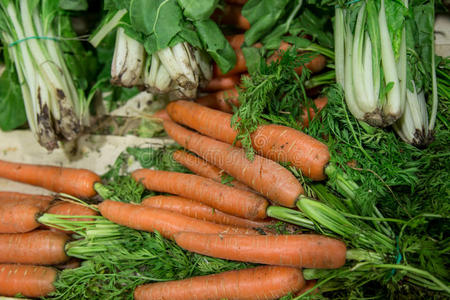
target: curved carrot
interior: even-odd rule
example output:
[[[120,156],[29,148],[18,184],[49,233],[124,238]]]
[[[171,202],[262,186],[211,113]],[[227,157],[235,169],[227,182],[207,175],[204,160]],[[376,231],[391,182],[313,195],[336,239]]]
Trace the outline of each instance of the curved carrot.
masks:
[[[68,168],[44,165],[38,165],[8,162],[0,160],[0,177],[6,178],[15,181],[42,187],[49,190],[59,193],[66,193],[76,197],[93,197],[96,193],[93,187],[95,182],[100,182],[100,177],[93,172],[86,169],[80,169]]]
[[[327,97],[319,97],[314,100],[314,104],[317,110],[317,113],[313,107],[304,108],[303,111],[301,118],[303,126],[308,128],[310,120],[312,120],[315,116],[317,114],[327,105],[328,99]]]
[[[196,201],[176,196],[155,196],[144,199],[141,203],[143,206],[173,211],[190,217],[219,224],[235,226],[246,228],[263,228],[269,225],[274,225],[274,222],[266,221],[253,221],[227,214]]]
[[[301,289],[305,283],[301,270],[287,267],[267,266],[261,266],[253,268],[230,271],[217,274],[203,276],[199,276],[181,280],[148,284],[137,287],[134,292],[134,296],[135,300],[154,299],[187,300],[185,299],[208,300],[235,299],[245,300],[262,299],[278,299],[286,294],[295,292]]]
[[[36,219],[42,211],[39,207],[28,204],[20,204],[22,203],[14,204],[6,204],[0,203],[0,233],[22,233],[32,231],[40,226]]]
[[[173,238],[174,234],[184,231],[191,231],[207,233],[220,233],[243,234],[258,234],[254,229],[243,228],[221,225],[192,218],[181,214],[166,210],[108,200],[104,200],[99,206],[102,216],[115,223],[135,229],[152,232],[157,230],[164,238]]]
[[[238,92],[236,88],[231,88],[231,89],[219,91],[196,99],[195,102],[205,106],[220,110],[226,112],[233,113],[233,106],[239,107],[240,104],[238,98]]]
[[[131,173],[134,179],[141,182],[146,188],[150,190],[174,194],[187,198],[201,202],[212,207],[233,215],[250,219],[262,219],[266,218],[266,210],[268,203],[264,198],[256,194],[231,187],[197,175],[146,169],[140,169]]]
[[[303,188],[296,178],[288,170],[272,160],[256,155],[252,161],[248,160],[244,150],[196,133],[186,129],[170,121],[165,121],[164,127],[169,136],[182,146],[200,156],[204,159],[222,169],[235,178],[269,199],[284,206],[290,207],[294,207],[298,196],[304,193]],[[233,212],[223,210],[222,211],[233,214]],[[188,196],[186,197],[197,200]]]
[[[346,258],[346,245],[341,241],[320,235],[309,234],[297,235],[268,235],[260,236],[204,234],[189,232],[182,232],[175,235],[175,240],[178,245],[187,250],[209,256],[232,260],[264,264],[288,266],[306,268],[317,268],[332,269],[341,267],[345,264]]]
[[[45,230],[37,230],[27,233],[5,234],[0,234],[0,263],[17,263],[26,264],[53,265],[63,263],[69,259],[65,252],[65,245],[69,238],[68,236],[62,233]]]
[[[28,204],[39,207],[43,211],[47,209],[52,201],[54,200],[54,196],[39,195],[31,194],[27,194],[15,192],[0,192],[0,204],[10,204],[17,203]]]
[[[285,126],[273,125],[261,125],[251,136],[253,147],[257,153],[272,160],[276,161],[289,163],[298,168],[308,177],[315,180],[322,180],[326,178],[324,170],[330,158],[328,147],[324,144],[308,135],[300,131]],[[208,136],[229,144],[233,143],[237,135],[237,131],[231,127],[231,115],[220,111],[211,109],[195,103],[181,100],[170,103],[166,108],[172,120],[194,129]],[[223,166],[217,165],[239,180],[247,184],[249,184],[230,172],[228,172]],[[235,144],[240,147],[240,142]],[[173,138],[182,145],[178,140]]]
[[[55,290],[54,283],[57,277],[57,272],[54,268],[30,265],[6,264],[0,264],[0,295],[13,297],[20,294],[26,297],[44,297]]]
[[[209,92],[217,92],[217,91],[230,89],[234,87],[240,83],[241,74],[236,74],[234,75],[213,78],[209,81],[207,85],[203,90]]]
[[[182,150],[178,150],[173,153],[173,159],[183,165],[194,173],[200,176],[211,179],[217,182],[221,183],[224,172],[215,166],[209,163],[201,158],[188,153]],[[236,180],[233,180],[227,184],[229,185],[242,190],[253,192],[249,187],[240,182]]]
[[[250,24],[248,20],[242,15],[242,6],[229,4],[224,6],[224,9],[217,9],[211,17],[212,19],[220,24],[229,25],[239,29],[246,30],[250,29]]]

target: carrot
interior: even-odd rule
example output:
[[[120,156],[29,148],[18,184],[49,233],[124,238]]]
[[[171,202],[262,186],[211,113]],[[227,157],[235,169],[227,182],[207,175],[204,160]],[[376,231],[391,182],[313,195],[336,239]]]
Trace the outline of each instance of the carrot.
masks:
[[[8,162],[0,160],[0,177],[24,183],[42,187],[49,190],[59,193],[66,193],[78,197],[93,197],[96,193],[93,187],[94,183],[100,181],[100,177],[91,171],[84,169],[80,169],[68,168],[44,165],[38,165]]]
[[[81,261],[80,259],[71,257],[68,261],[62,264],[56,265],[55,267],[60,270],[70,269],[74,269],[80,267],[81,265]]]
[[[284,206],[290,207],[294,207],[297,197],[304,193],[303,187],[288,169],[271,160],[255,154],[253,161],[248,160],[244,150],[196,133],[186,129],[170,121],[165,121],[164,126],[166,131],[177,143],[200,156],[204,159],[222,169],[238,180],[269,199]],[[222,211],[233,214],[233,212],[223,210]],[[196,200],[198,200],[188,196],[187,197]]]
[[[315,288],[315,286],[317,282],[317,280],[306,280],[305,282],[305,286],[293,296],[297,297],[301,295],[314,288],[314,291],[311,292],[310,295],[314,295],[319,293],[320,292],[319,288]]]
[[[51,265],[63,263],[69,259],[65,252],[65,245],[69,238],[68,236],[62,233],[43,230],[37,230],[27,233],[5,234],[0,234],[0,263],[17,263],[28,264]]]
[[[274,235],[256,236],[217,234],[205,234],[189,232],[183,232],[175,235],[175,240],[178,245],[187,250],[209,256],[232,260],[264,264],[288,266],[294,267],[330,269],[339,268],[345,264],[346,256],[346,245],[341,241],[320,235],[309,234],[297,235]]]
[[[6,204],[0,203],[0,233],[22,233],[32,231],[40,226],[36,219],[42,211],[39,207],[28,204],[20,204],[22,203],[14,204]]]
[[[30,265],[6,264],[0,264],[0,295],[13,297],[20,293],[22,295],[26,297],[43,297],[54,291],[56,289],[53,285],[57,277],[57,272],[54,268]]]
[[[39,207],[43,211],[47,209],[52,201],[55,200],[53,196],[40,195],[28,194],[13,192],[0,192],[0,204],[8,204],[17,203],[28,204]]]
[[[231,89],[219,91],[196,99],[195,102],[199,103],[199,104],[226,112],[233,113],[233,105],[239,107],[238,92],[236,88],[231,88]]]
[[[209,178],[217,182],[222,182],[222,176],[224,172],[215,166],[209,163],[201,158],[188,153],[182,150],[178,150],[173,153],[173,159],[186,167],[194,173],[200,176],[204,177]],[[253,192],[249,187],[240,182],[236,180],[232,180],[229,185],[242,190]]]
[[[207,85],[203,90],[209,92],[217,92],[217,91],[230,89],[234,87],[240,83],[241,74],[236,74],[234,75],[213,78],[209,81]]]
[[[262,219],[266,218],[266,210],[268,203],[264,198],[256,194],[246,191],[241,190],[222,184],[216,182],[210,179],[195,175],[175,172],[171,172],[156,170],[140,169],[131,173],[134,179],[141,182],[146,188],[150,190],[174,194],[187,198],[201,202],[214,208],[233,215],[250,219]]]
[[[159,299],[182,300],[190,299],[201,300],[240,299],[240,300],[263,299],[278,299],[286,294],[298,291],[304,286],[305,282],[301,270],[287,267],[267,266],[261,266],[253,268],[229,271],[205,276],[198,276],[182,280],[154,283],[138,286],[133,293],[136,300],[151,299]]]
[[[303,110],[303,112],[301,117],[302,123],[304,127],[308,127],[309,125],[310,120],[312,120],[315,116],[317,114],[327,105],[328,99],[327,97],[319,97],[314,100],[314,104],[316,107],[317,111],[317,113],[313,107],[306,108],[306,106]]]
[[[63,201],[58,201],[49,208],[46,212],[46,213],[59,215],[76,216],[94,216],[99,214],[95,211],[87,207],[80,204],[67,202]],[[73,218],[75,219],[68,219],[71,220],[86,220],[85,218],[81,219]]]
[[[158,120],[164,121],[165,120],[170,120],[170,118],[166,110],[167,109],[162,109],[158,111],[153,114],[152,117]]]
[[[173,238],[174,234],[183,231],[191,231],[207,233],[220,233],[243,234],[258,234],[255,230],[243,228],[221,225],[192,218],[181,214],[166,210],[154,208],[133,204],[124,203],[110,200],[104,200],[99,206],[100,211],[103,216],[109,220],[115,223],[135,229],[152,232],[157,230],[164,238]]]
[[[244,43],[245,39],[245,35],[243,34],[236,34],[232,35],[229,35],[225,37],[233,49],[240,49],[241,47]]]
[[[211,17],[212,19],[220,24],[229,25],[239,29],[246,30],[250,29],[250,24],[246,18],[242,14],[241,9],[242,11],[242,6],[229,4],[224,6],[224,9],[217,9]]]
[[[234,226],[246,228],[263,228],[269,225],[273,225],[276,223],[269,221],[253,221],[246,219],[233,216],[222,212],[199,202],[184,198],[175,196],[155,196],[144,199],[141,203],[143,206],[168,210],[175,212],[194,218],[205,221],[213,222],[214,223]]]
[[[324,144],[300,131],[285,126],[273,125],[261,125],[251,136],[253,147],[257,153],[272,160],[276,161],[289,163],[298,168],[308,177],[315,180],[322,180],[326,178],[324,170],[330,158],[328,147]],[[233,143],[238,132],[231,127],[231,119],[232,115],[205,107],[201,105],[191,102],[180,100],[170,103],[166,108],[172,120],[187,126],[213,138],[229,144]],[[223,169],[234,177],[252,187],[249,183],[236,176],[232,173],[222,166],[210,161]],[[166,131],[181,145],[187,144],[186,141],[181,142],[180,137],[175,138],[170,134],[166,127]],[[240,142],[235,144],[240,147]],[[170,122],[164,122],[165,126]],[[197,152],[192,150],[187,147],[190,151]]]

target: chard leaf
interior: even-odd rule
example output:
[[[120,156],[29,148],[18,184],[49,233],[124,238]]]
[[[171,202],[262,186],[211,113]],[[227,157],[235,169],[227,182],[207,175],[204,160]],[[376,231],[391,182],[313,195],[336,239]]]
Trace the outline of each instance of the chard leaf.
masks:
[[[66,10],[79,11],[83,11],[88,9],[88,5],[87,0],[60,0],[59,3],[59,7],[62,9]],[[55,1],[45,1],[48,2],[57,2]]]
[[[259,70],[262,58],[258,49],[254,47],[244,47],[242,49],[249,74],[253,74]]]
[[[105,10],[114,10],[129,9],[131,0],[104,0],[104,4],[103,5]]]
[[[183,10],[183,14],[188,18],[192,20],[203,20],[208,19],[213,12],[217,6],[219,0],[178,0],[178,4],[180,5]]]
[[[167,47],[172,39],[181,31],[182,13],[181,9],[175,0],[157,0],[153,1],[141,0],[133,0],[131,4],[129,12],[132,26],[137,30],[148,36],[153,35],[153,39],[156,49],[162,49]]]
[[[330,19],[321,17],[322,10],[317,13],[313,13],[310,9],[305,9],[301,14],[292,24],[289,29],[289,33],[293,36],[297,36],[298,35],[302,36],[307,35],[311,36],[313,41],[317,41],[321,45],[328,48],[334,48],[334,43],[332,34],[329,30],[325,29],[329,20]]]
[[[385,4],[386,18],[391,40],[396,60],[397,60],[399,53],[401,42],[402,36],[402,32],[404,25],[405,21],[405,17],[409,10],[404,6],[402,2],[397,0],[385,0]]]
[[[9,131],[14,129],[24,124],[27,120],[24,106],[22,99],[21,87],[18,81],[16,73],[14,68],[8,68],[0,77],[0,129],[5,131]]]
[[[217,64],[222,72],[226,73],[233,68],[236,63],[236,56],[234,51],[215,22],[211,20],[195,21],[194,24],[196,28],[203,45],[204,45],[204,48]]]

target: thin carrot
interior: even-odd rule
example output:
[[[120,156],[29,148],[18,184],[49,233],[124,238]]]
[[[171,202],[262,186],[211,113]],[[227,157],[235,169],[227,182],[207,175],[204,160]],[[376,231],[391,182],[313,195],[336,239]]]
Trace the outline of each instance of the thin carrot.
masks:
[[[86,169],[80,169],[68,168],[44,165],[38,165],[8,162],[0,160],[0,177],[24,183],[42,187],[49,190],[59,193],[66,193],[78,197],[93,197],[96,193],[93,187],[94,183],[100,181],[100,177],[93,172]]]
[[[39,207],[28,204],[17,203],[7,204],[0,203],[0,233],[22,233],[32,231],[40,226],[36,219],[42,211]]]
[[[74,269],[80,267],[81,263],[81,260],[77,258],[72,257],[66,262],[55,266],[55,267],[60,270],[70,269]]]
[[[231,89],[219,91],[196,99],[195,102],[199,103],[199,104],[226,112],[233,113],[233,106],[239,107],[238,92],[236,88],[231,88]]]
[[[162,121],[166,120],[170,120],[170,117],[167,112],[166,109],[162,109],[160,110],[159,110],[152,115],[152,117],[158,120]]]
[[[134,292],[135,300],[154,299],[187,300],[185,299],[206,300],[235,299],[245,300],[268,299],[278,299],[287,294],[296,292],[304,286],[305,282],[301,270],[294,268],[270,266],[261,266],[253,268],[229,271],[217,274],[203,276],[199,276],[181,280],[148,284],[137,287]]]
[[[322,180],[326,178],[324,170],[330,158],[328,147],[324,144],[300,131],[284,126],[270,124],[272,125],[261,125],[251,136],[253,147],[257,153],[272,160],[276,161],[289,163],[298,168],[308,177],[315,180]],[[180,100],[170,103],[166,108],[172,120],[196,130],[208,136],[226,143],[231,144],[234,142],[238,132],[230,126],[232,115],[191,102]],[[237,179],[249,185],[247,182],[234,175],[221,165],[211,162],[222,168]],[[185,141],[181,142],[180,137],[174,138],[166,128],[169,135],[182,145],[188,143]],[[235,144],[240,147],[240,142]]]
[[[209,81],[207,85],[203,90],[209,92],[217,92],[217,91],[230,89],[234,87],[240,83],[241,74],[236,74],[234,75],[213,78]]]
[[[314,104],[317,111],[312,107],[306,108],[306,106],[303,110],[302,116],[301,117],[302,123],[304,127],[308,127],[309,125],[310,120],[312,120],[315,116],[317,114],[327,105],[328,99],[327,97],[319,97],[314,100]]]
[[[271,160],[255,154],[253,161],[248,160],[244,150],[202,135],[198,134],[170,121],[164,121],[164,127],[169,136],[182,146],[200,156],[207,161],[216,166],[222,169],[238,180],[269,199],[284,206],[290,207],[294,207],[297,197],[305,192],[303,188],[293,174],[277,163]],[[233,214],[235,213],[218,208],[222,211]],[[189,196],[185,197],[196,200]],[[220,119],[213,121],[220,122]]]
[[[246,18],[242,14],[241,9],[242,11],[242,6],[229,4],[224,6],[223,10],[221,9],[216,10],[211,17],[212,19],[220,24],[229,25],[239,29],[246,30],[250,29],[250,24]]]
[[[222,182],[222,176],[224,173],[224,171],[211,164],[199,157],[188,153],[182,150],[178,150],[173,153],[173,159],[186,167],[193,172],[193,173],[203,177],[209,178],[217,182]],[[242,183],[236,180],[233,180],[227,184],[229,185],[242,190],[253,192],[249,187]]]
[[[135,229],[152,232],[157,231],[166,238],[173,238],[174,234],[183,231],[191,231],[207,233],[220,233],[243,234],[258,234],[254,229],[243,228],[221,225],[192,218],[181,214],[166,210],[154,208],[133,204],[124,203],[110,200],[104,200],[99,206],[100,211],[103,216],[109,220],[115,223]]]
[[[149,197],[143,200],[141,204],[144,206],[173,211],[190,217],[219,224],[228,225],[246,228],[258,228],[263,229],[267,226],[276,224],[274,222],[268,221],[254,221],[230,215],[196,201],[176,196],[152,196],[154,197]]]
[[[306,280],[305,285],[301,290],[294,294],[296,295],[293,296],[297,297],[301,295],[314,288],[314,291],[311,292],[310,295],[314,295],[320,293],[320,292],[319,288],[315,288],[316,283],[317,285],[317,280]]]
[[[54,200],[54,196],[39,195],[31,194],[27,194],[15,192],[0,192],[0,204],[9,204],[16,203],[29,204],[37,207],[44,211],[49,207],[50,203]]]
[[[138,169],[131,174],[136,181],[141,181],[144,186],[150,190],[174,194],[190,199],[198,201],[229,214],[250,219],[262,219],[266,218],[266,210],[268,203],[266,199],[256,194],[231,187],[197,175],[146,169]]]
[[[346,245],[341,241],[324,236],[311,234],[295,235],[275,235],[255,236],[216,234],[204,234],[189,232],[183,232],[175,235],[175,240],[179,246],[187,250],[209,256],[232,260],[264,264],[288,266],[306,268],[317,268],[332,269],[341,267],[345,264],[346,256]]]
[[[6,264],[0,264],[0,295],[13,297],[20,294],[26,297],[42,297],[46,296],[55,290],[54,283],[57,277],[57,272],[54,268],[30,265]]]
[[[70,258],[66,255],[64,247],[69,238],[68,236],[62,233],[45,230],[37,230],[27,233],[5,234],[0,234],[0,263],[17,263],[26,264],[49,265],[61,264]]]

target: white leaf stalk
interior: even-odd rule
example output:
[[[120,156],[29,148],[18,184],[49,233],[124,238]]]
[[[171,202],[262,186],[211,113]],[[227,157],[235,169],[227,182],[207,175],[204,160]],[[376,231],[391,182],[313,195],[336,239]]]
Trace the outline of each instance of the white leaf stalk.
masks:
[[[40,14],[42,3],[38,1],[21,0],[17,2],[12,1],[0,3],[0,11],[8,27],[1,35],[4,41],[11,45],[8,50],[17,72],[22,92],[28,123],[33,134],[39,143],[48,150],[52,150],[58,147],[58,141],[75,139],[81,131],[83,124],[87,125],[88,117],[84,95],[76,88],[70,72],[65,62],[62,51],[51,28],[52,22],[43,26],[43,18]],[[47,21],[52,19],[47,16]],[[34,37],[45,37],[39,39]]]
[[[116,34],[116,39],[111,70],[111,83],[115,85],[126,87],[131,87],[141,85],[143,84],[143,80],[142,76],[145,60],[145,50],[143,45],[139,42],[128,36],[123,28],[119,27]]]
[[[348,8],[336,7],[335,12],[335,21],[334,25],[335,35],[335,54],[336,76],[337,82],[343,86],[348,108],[357,119],[362,120],[373,126],[384,127],[393,124],[403,113],[406,96],[406,43],[404,30],[398,59],[396,61],[386,18],[384,0],[382,0],[378,13],[374,4],[366,0]],[[352,23],[349,11],[358,8],[356,22]]]

